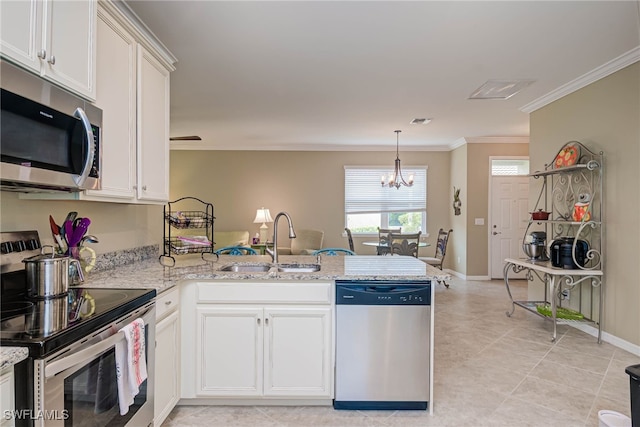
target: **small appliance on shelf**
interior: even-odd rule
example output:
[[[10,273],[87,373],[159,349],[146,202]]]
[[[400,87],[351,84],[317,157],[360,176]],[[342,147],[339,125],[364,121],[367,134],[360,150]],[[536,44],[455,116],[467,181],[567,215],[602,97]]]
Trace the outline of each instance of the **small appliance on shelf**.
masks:
[[[535,231],[530,234],[530,239],[527,239],[523,244],[523,249],[524,253],[528,256],[530,261],[548,261],[549,259],[547,255],[546,246],[546,232],[542,231]]]

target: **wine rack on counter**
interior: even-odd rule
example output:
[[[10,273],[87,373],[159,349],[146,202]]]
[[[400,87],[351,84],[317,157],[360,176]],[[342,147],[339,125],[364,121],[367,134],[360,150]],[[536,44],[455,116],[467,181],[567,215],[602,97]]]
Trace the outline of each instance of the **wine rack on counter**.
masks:
[[[182,255],[200,253],[203,260],[206,254],[214,255],[214,209],[212,204],[193,197],[184,197],[166,204],[163,209],[164,230],[163,243],[163,253],[159,258],[161,264],[168,266],[174,266],[176,261],[174,255]]]

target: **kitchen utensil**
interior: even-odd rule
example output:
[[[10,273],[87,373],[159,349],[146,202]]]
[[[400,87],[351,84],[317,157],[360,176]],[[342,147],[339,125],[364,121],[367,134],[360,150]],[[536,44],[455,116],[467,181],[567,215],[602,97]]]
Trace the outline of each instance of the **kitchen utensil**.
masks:
[[[86,243],[99,243],[99,241],[97,237],[93,235],[85,235],[81,240],[79,246],[81,246],[81,247]]]
[[[69,240],[70,240],[74,232],[73,225],[72,221],[66,220],[65,220],[63,224],[63,229],[64,227],[65,233],[64,238],[67,244],[67,246],[71,247]]]
[[[531,215],[533,220],[548,220],[549,216],[551,213],[550,212],[546,212],[541,209],[538,209],[538,211],[532,212],[530,212]]]
[[[70,263],[77,263],[75,268],[81,268],[80,264],[78,260],[72,259],[65,255],[55,254],[52,246],[46,246],[42,248],[41,254],[24,259],[27,281],[27,293],[29,297],[36,298],[41,298],[58,297],[67,294],[69,282],[69,267]],[[45,253],[46,247],[51,248],[51,253]]]
[[[89,218],[82,218],[78,223],[78,224],[73,230],[71,237],[68,237],[68,243],[69,247],[77,247],[80,242],[86,233],[91,222]]]
[[[66,247],[64,243],[60,234],[60,228],[55,221],[51,215],[50,214],[49,218],[52,235],[58,246],[61,252],[65,252],[66,251]]]
[[[73,224],[73,223],[77,217],[78,213],[74,211],[70,211],[67,215],[64,222],[69,221]]]

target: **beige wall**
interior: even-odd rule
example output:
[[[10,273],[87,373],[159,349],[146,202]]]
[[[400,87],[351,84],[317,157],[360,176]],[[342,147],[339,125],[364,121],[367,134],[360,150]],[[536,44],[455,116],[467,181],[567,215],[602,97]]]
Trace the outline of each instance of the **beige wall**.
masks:
[[[53,216],[57,223],[61,224],[69,211],[77,211],[79,216],[90,218],[92,222],[89,228],[89,234],[97,235],[101,243],[91,246],[100,254],[123,249],[127,249],[154,244],[160,244],[162,237],[162,206],[130,205],[110,203],[76,201],[20,200],[17,193],[0,192],[0,231],[37,230],[43,244],[53,244],[49,222],[49,215]]]
[[[319,229],[325,232],[324,247],[348,247],[347,239],[343,236],[344,222],[344,165],[387,165],[392,169],[394,156],[393,152],[365,152],[209,151],[171,151],[171,200],[186,196],[194,196],[214,204],[216,221],[214,228],[221,231],[238,230],[248,230],[253,236],[258,230],[260,224],[252,224],[257,209],[263,206],[269,209],[273,217],[280,211],[286,211],[291,214],[296,229]],[[449,226],[450,187],[449,174],[450,152],[401,152],[402,165],[428,165],[427,207],[429,240],[433,245],[439,228]],[[354,238],[356,251],[362,254],[374,254],[375,248],[361,246],[362,238]],[[285,242],[284,227],[281,220],[279,242]],[[432,247],[421,249],[421,255],[433,255]],[[269,224],[269,234],[273,234],[273,224]]]
[[[468,144],[466,144],[452,151],[450,176],[451,182],[449,192],[448,209],[452,232],[448,245],[444,268],[451,269],[463,275],[467,275],[467,232],[466,219],[468,211],[468,206],[467,202],[469,193],[469,184],[467,180],[468,154]],[[458,216],[454,215],[453,202],[453,187],[460,188],[461,212]]]
[[[451,166],[451,191],[450,201],[453,202],[453,186],[461,189],[460,195],[462,204],[460,216],[455,216],[452,207],[450,211],[451,224],[454,231],[451,237],[449,250],[446,261],[446,266],[468,277],[489,277],[488,247],[489,207],[490,156],[527,156],[529,147],[527,143],[518,143],[468,143],[452,151]],[[483,218],[486,225],[475,225],[475,218]]]
[[[488,228],[490,227],[489,220],[489,206],[490,156],[529,156],[529,144],[519,143],[472,143],[467,144],[468,158],[473,160],[468,162],[467,173],[467,182],[470,190],[467,199],[467,216],[465,217],[467,230],[466,247],[468,256],[467,263],[467,275],[472,277],[477,276],[483,277],[490,275],[488,254],[489,242]],[[484,218],[484,225],[475,225],[475,218]]]
[[[539,169],[551,161],[561,146],[569,140],[578,140],[594,151],[604,151],[604,229],[605,233],[604,256],[605,288],[603,329],[607,332],[636,345],[640,344],[640,232],[640,141],[640,64],[636,63],[542,108],[530,115],[530,152],[532,169]]]

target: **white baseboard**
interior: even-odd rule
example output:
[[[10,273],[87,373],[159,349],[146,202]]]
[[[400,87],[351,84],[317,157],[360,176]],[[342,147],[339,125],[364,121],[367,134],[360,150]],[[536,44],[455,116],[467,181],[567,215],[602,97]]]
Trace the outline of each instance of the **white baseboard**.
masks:
[[[622,339],[604,331],[602,333],[602,341],[606,342],[640,357],[640,346],[629,342]],[[598,334],[598,329],[595,327],[588,324],[576,323],[572,322],[568,325],[597,338]]]
[[[466,280],[482,281],[491,280],[488,276],[468,276],[459,272],[453,270],[447,269],[444,270],[444,271],[456,277]]]

